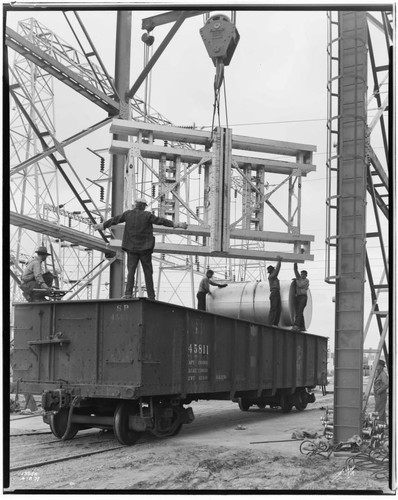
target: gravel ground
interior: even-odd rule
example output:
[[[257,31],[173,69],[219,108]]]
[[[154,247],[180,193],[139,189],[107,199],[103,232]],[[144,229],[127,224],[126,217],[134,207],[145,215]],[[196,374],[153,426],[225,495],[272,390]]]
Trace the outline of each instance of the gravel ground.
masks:
[[[237,405],[228,401],[202,401],[191,404],[196,417],[192,424],[184,426],[180,434],[171,438],[159,439],[147,434],[134,446],[121,448],[101,454],[14,472],[10,473],[10,486],[5,491],[85,492],[89,491],[120,492],[132,491],[138,493],[151,491],[158,493],[172,490],[221,493],[226,492],[283,492],[287,493],[308,491],[352,493],[358,491],[391,493],[387,479],[376,479],[369,470],[345,469],[346,457],[306,456],[300,453],[300,441],[291,440],[293,433],[308,431],[322,435],[323,429],[320,419],[326,408],[333,405],[333,395],[323,397],[319,392],[316,403],[301,412],[294,410],[288,414],[283,414],[278,410],[268,408],[261,410],[255,407],[247,412],[240,411]],[[80,438],[81,433],[72,441],[49,445],[45,448],[37,444],[41,440],[53,440],[53,435],[37,436],[24,436],[11,438],[10,445],[11,464],[23,461],[28,464],[58,456],[76,455],[79,451],[86,452],[97,447],[100,440],[107,440],[106,446],[113,447],[119,444],[111,432],[106,434],[92,430],[84,432],[91,435]],[[11,435],[34,431],[42,432],[50,429],[39,416],[11,421]]]

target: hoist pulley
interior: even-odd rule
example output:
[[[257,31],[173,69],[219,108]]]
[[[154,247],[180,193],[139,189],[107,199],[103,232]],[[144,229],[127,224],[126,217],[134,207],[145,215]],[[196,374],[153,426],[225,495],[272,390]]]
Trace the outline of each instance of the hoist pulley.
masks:
[[[199,30],[209,55],[213,61],[215,67],[221,62],[225,66],[229,65],[240,38],[240,36],[234,23],[230,20],[228,16],[221,14],[217,14],[209,17],[204,26]]]

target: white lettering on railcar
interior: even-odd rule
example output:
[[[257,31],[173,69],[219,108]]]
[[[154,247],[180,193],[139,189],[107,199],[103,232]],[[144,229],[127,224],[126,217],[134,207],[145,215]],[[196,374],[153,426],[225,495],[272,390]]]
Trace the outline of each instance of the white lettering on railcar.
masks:
[[[189,354],[195,354],[204,355],[208,355],[209,353],[209,346],[206,344],[189,344],[188,349]]]

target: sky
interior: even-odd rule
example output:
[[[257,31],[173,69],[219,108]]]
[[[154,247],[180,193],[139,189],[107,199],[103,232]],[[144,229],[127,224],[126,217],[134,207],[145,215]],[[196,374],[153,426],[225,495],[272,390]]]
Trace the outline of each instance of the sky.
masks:
[[[226,107],[221,99],[221,125],[230,127],[235,134],[315,145],[317,149],[313,161],[317,169],[303,180],[302,221],[301,233],[315,235],[311,248],[315,260],[302,265],[308,272],[313,300],[313,312],[311,332],[329,337],[333,349],[334,325],[334,286],[325,283],[326,190],[327,48],[327,11],[257,11],[237,11],[236,24],[241,38],[229,66],[225,68]],[[186,20],[153,69],[151,79],[151,105],[175,125],[210,128],[213,110],[213,82],[215,71],[199,33],[205,21],[201,15]],[[63,88],[55,97],[57,139],[62,140],[104,118],[105,112],[61,84],[55,83]],[[91,11],[79,13],[109,73],[114,73],[116,12]],[[105,129],[84,139],[84,146],[77,144],[68,148],[68,156],[77,171],[83,176],[98,162],[86,148],[109,148],[111,134]],[[8,14],[7,25],[16,30],[18,20],[34,17],[66,41],[76,45],[62,12],[30,12],[12,12]],[[141,20],[159,12],[133,11],[131,81],[135,81],[143,67],[143,52]],[[171,27],[167,25],[154,29],[155,49]],[[374,328],[369,334],[364,348],[377,347],[378,335]],[[280,280],[290,280],[292,276],[292,264],[282,265]],[[365,322],[371,305],[369,297],[365,297]],[[220,12],[230,15],[230,10],[218,10],[212,13]],[[143,96],[141,88],[137,95]]]

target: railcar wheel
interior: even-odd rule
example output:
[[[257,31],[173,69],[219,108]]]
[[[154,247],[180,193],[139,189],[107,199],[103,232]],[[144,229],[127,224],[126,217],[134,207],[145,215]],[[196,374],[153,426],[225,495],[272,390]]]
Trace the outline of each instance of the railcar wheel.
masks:
[[[247,400],[243,398],[239,398],[238,403],[239,407],[241,411],[248,411],[251,406],[251,405]]]
[[[114,432],[119,442],[122,444],[130,446],[136,443],[141,436],[141,432],[135,431],[129,429],[129,416],[134,415],[137,411],[137,407],[130,402],[122,401],[117,407],[115,411],[114,418]]]
[[[175,436],[179,434],[182,428],[183,424],[182,423],[178,425],[176,429],[172,432],[171,436]]]
[[[57,413],[51,415],[49,420],[50,428],[52,432],[56,437],[60,439],[67,440],[73,439],[79,430],[79,424],[74,424],[72,423],[66,435],[64,434],[67,430],[67,426],[70,408],[69,407],[65,407],[60,409]]]
[[[281,404],[282,413],[289,413],[292,409],[293,406],[290,400],[290,398],[288,394],[282,394],[280,398],[280,406]]]
[[[266,405],[265,403],[257,403],[257,407],[260,409],[265,409]]]
[[[296,399],[295,406],[298,411],[304,411],[308,404],[308,399],[307,394],[305,391],[301,391],[297,394],[296,395]]]

